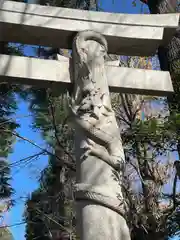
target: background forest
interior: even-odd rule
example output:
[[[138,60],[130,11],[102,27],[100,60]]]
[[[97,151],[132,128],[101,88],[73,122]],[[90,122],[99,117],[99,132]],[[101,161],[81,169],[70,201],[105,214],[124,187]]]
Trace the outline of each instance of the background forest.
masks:
[[[11,85],[6,83],[0,83],[0,128],[1,132],[0,139],[0,239],[5,240],[20,239],[33,240],[55,240],[78,239],[75,230],[76,220],[72,190],[75,179],[75,165],[73,131],[67,124],[66,95],[61,94],[57,96],[51,89],[40,88],[28,86]],[[166,48],[159,48],[155,57],[136,57],[109,55],[109,59],[118,62],[119,66],[148,69],[159,69],[170,72],[175,92],[172,96],[165,98],[125,94],[111,94],[112,102],[121,131],[126,159],[126,167],[123,179],[124,183],[123,193],[128,202],[129,210],[127,220],[131,233],[132,240],[164,240],[174,237],[180,239],[180,166],[179,158],[180,152],[180,88],[179,84],[180,76],[180,35],[178,31]],[[179,12],[179,1],[157,0],[128,1],[128,5],[124,0],[119,3],[113,2],[90,0],[33,0],[36,4],[57,6],[97,11],[111,11],[122,12],[122,8],[128,13],[146,13],[159,14],[173,12]],[[53,49],[40,46],[27,46],[2,42],[0,42],[0,53],[6,54],[21,55],[47,59],[57,59],[57,53],[70,58],[71,52],[64,49]],[[19,211],[19,205],[23,206],[23,217]],[[31,189],[32,182],[36,182]],[[14,219],[9,221],[9,217]],[[118,8],[114,7],[117,3]]]

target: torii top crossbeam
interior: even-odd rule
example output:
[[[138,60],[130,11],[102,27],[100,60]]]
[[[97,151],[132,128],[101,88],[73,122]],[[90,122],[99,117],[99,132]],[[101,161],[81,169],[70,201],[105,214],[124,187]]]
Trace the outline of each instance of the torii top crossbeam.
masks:
[[[73,37],[78,31],[91,30],[97,31],[105,36],[108,42],[109,53],[139,56],[146,56],[154,54],[159,45],[165,44],[170,40],[178,25],[179,21],[179,14],[158,15],[154,16],[146,14],[123,14],[86,11],[64,8],[46,6],[42,6],[34,4],[28,4],[2,0],[0,4],[0,28],[1,32],[0,37],[0,41],[5,41],[18,42],[26,44],[31,44],[49,46],[64,48],[71,48],[71,45]]]

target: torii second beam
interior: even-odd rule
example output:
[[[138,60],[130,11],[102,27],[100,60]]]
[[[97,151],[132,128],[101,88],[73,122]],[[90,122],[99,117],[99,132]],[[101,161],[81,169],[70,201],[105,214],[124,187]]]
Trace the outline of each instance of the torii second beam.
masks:
[[[17,83],[28,85],[36,85],[36,86],[53,88],[58,93],[66,89],[70,89],[72,85],[70,78],[70,71],[69,60],[63,59],[59,61],[55,60],[47,60],[25,57],[14,56],[4,55],[0,55],[0,82],[4,82]],[[169,72],[128,68],[113,66],[111,62],[106,64],[107,78],[109,82],[109,87],[112,92],[116,92],[138,94],[146,94],[156,96],[165,96],[172,93],[173,89]]]

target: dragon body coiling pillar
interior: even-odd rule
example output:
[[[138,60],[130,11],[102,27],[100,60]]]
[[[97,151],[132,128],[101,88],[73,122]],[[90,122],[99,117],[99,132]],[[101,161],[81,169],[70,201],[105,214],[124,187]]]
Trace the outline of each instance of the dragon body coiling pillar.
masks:
[[[77,180],[74,195],[76,200],[77,214],[77,231],[81,240],[130,240],[129,230],[126,223],[124,216],[126,212],[126,205],[122,195],[121,182],[121,178],[124,166],[124,154],[119,129],[116,120],[114,111],[112,110],[109,90],[104,63],[105,57],[107,53],[107,43],[105,38],[99,33],[92,31],[84,31],[77,34],[73,41],[72,64],[73,69],[72,74],[74,89],[69,107],[70,111],[71,123],[75,129],[75,140],[76,160],[77,170],[76,168]]]

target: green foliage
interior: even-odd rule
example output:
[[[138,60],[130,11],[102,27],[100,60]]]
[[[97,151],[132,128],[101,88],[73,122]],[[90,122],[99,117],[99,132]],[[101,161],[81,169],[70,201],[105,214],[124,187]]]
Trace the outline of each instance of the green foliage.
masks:
[[[180,93],[179,95],[180,91],[180,74],[175,74],[173,75],[172,76],[173,86],[174,90],[174,94],[171,96],[169,96],[168,101],[170,109],[170,112],[175,113],[179,113],[180,111]]]
[[[6,84],[1,84],[0,87],[0,130],[1,134],[0,139],[0,198],[8,198],[12,195],[13,191],[9,183],[11,179],[10,174],[10,168],[8,162],[4,159],[7,159],[9,154],[12,153],[13,149],[13,145],[16,139],[12,133],[15,129],[19,127],[19,123],[18,125],[11,117],[15,112],[17,108],[15,93],[16,88],[18,87]]]
[[[133,7],[136,7],[137,5],[136,0],[133,0],[132,3]]]
[[[176,236],[177,238],[180,237],[180,207],[177,207],[174,212],[170,215],[167,221],[167,226],[168,232],[170,237]]]
[[[51,239],[51,235],[50,234],[47,226],[46,226],[43,214],[41,214],[41,211],[44,211],[43,207],[43,201],[41,203],[40,200],[43,200],[42,197],[42,193],[40,190],[36,190],[38,191],[33,192],[30,199],[26,202],[26,206],[25,219],[28,224],[26,227],[26,232],[25,236],[27,240],[37,239],[44,240],[49,240]]]
[[[52,0],[54,1],[50,0],[39,0],[39,4],[43,5],[47,5],[47,4],[51,6],[65,7],[72,8],[88,10],[91,9],[95,9],[97,8],[96,4],[96,0]]]
[[[12,134],[19,126],[13,118],[13,116],[17,109],[16,94],[21,93],[22,87],[17,85],[9,84],[5,82],[1,81],[0,88],[0,145],[0,200],[5,200],[10,199],[14,191],[10,183],[11,179],[11,175],[10,166],[7,160],[8,156],[13,150],[13,145],[15,141],[14,135]],[[21,45],[17,45],[0,42],[0,51],[5,54],[22,55],[22,51],[23,47]],[[13,237],[10,231],[5,226],[3,229],[1,225],[0,232],[0,240],[13,240]],[[1,206],[4,205],[0,202]],[[10,207],[9,203],[7,207]]]
[[[52,119],[50,115],[49,110],[48,104],[49,102],[48,98],[47,91],[46,89],[34,89],[32,88],[30,93],[31,97],[31,101],[30,110],[33,113],[34,117],[33,129],[38,129],[43,134],[43,138],[47,140],[49,144],[52,144],[52,140],[51,138],[53,134],[52,133],[53,129],[52,124]]]
[[[0,141],[0,199],[9,198],[10,198],[13,192],[13,190],[10,184],[11,177],[10,174],[10,168],[9,164],[7,160],[9,154],[12,153],[13,149],[13,145],[16,139],[12,133],[13,132],[19,127],[19,126],[13,118],[13,116],[15,113],[17,109],[16,94],[21,92],[22,89],[23,88],[17,85],[12,85],[2,81],[0,85]],[[22,46],[18,45],[16,46],[12,44],[2,43],[0,43],[0,46],[3,53],[7,54],[22,55]]]
[[[0,162],[0,174],[1,172],[0,177],[0,199],[8,198],[12,196],[13,190],[10,184],[9,183],[10,179],[11,181],[10,172],[9,164],[5,161],[1,159]]]
[[[57,141],[61,142],[64,147],[68,151],[73,148],[72,147],[72,130],[70,130],[66,123],[67,114],[66,105],[67,100],[66,99],[66,94],[61,94],[61,95],[57,97],[53,97],[52,93],[51,93],[50,89],[34,89],[32,87],[30,94],[31,96],[31,100],[30,111],[32,111],[34,118],[34,122],[32,126],[34,130],[36,130],[40,131],[43,137],[46,141],[48,145],[54,148],[55,145]],[[71,146],[67,147],[69,143]],[[66,136],[65,138],[63,137]]]
[[[15,138],[12,133],[19,125],[11,118],[12,114],[14,114],[17,108],[13,86],[11,86],[7,84],[1,84],[0,87],[0,131],[1,133],[0,140],[0,190],[1,188],[0,194],[0,198],[4,198],[8,197],[9,198],[12,193],[12,189],[9,184],[9,180],[12,179],[8,176],[10,175],[10,170],[8,164],[5,160],[12,151],[12,147],[15,140]]]
[[[50,90],[42,89],[37,90],[32,88],[31,94],[32,98],[31,106],[31,110],[33,113],[35,122],[34,123],[33,128],[39,130],[46,141],[48,146],[50,146],[52,150],[58,157],[54,156],[49,156],[49,163],[47,167],[41,172],[41,176],[39,180],[39,189],[37,190],[38,194],[37,197],[39,197],[38,204],[41,205],[41,211],[46,212],[47,216],[39,220],[39,214],[36,218],[37,211],[33,211],[29,214],[29,207],[27,210],[27,214],[34,216],[34,221],[43,224],[47,221],[47,218],[53,214],[53,216],[59,224],[53,224],[53,221],[45,223],[49,226],[50,231],[60,231],[65,230],[60,226],[64,226],[64,220],[58,217],[55,218],[56,214],[60,213],[60,217],[65,215],[65,202],[64,185],[67,178],[67,171],[63,165],[63,161],[67,159],[68,155],[64,153],[64,150],[70,154],[72,153],[72,149],[73,143],[72,137],[73,131],[67,126],[66,121],[67,114],[65,106],[65,96],[63,95],[56,97],[51,96]],[[29,223],[29,219],[27,217],[26,239],[31,239],[33,231],[36,236],[45,236],[43,228],[39,228],[39,231],[43,230],[37,234],[35,222],[34,224]],[[34,201],[32,197],[29,200],[29,202]],[[47,206],[47,202],[49,203],[49,207]],[[54,205],[56,210],[54,210]]]

